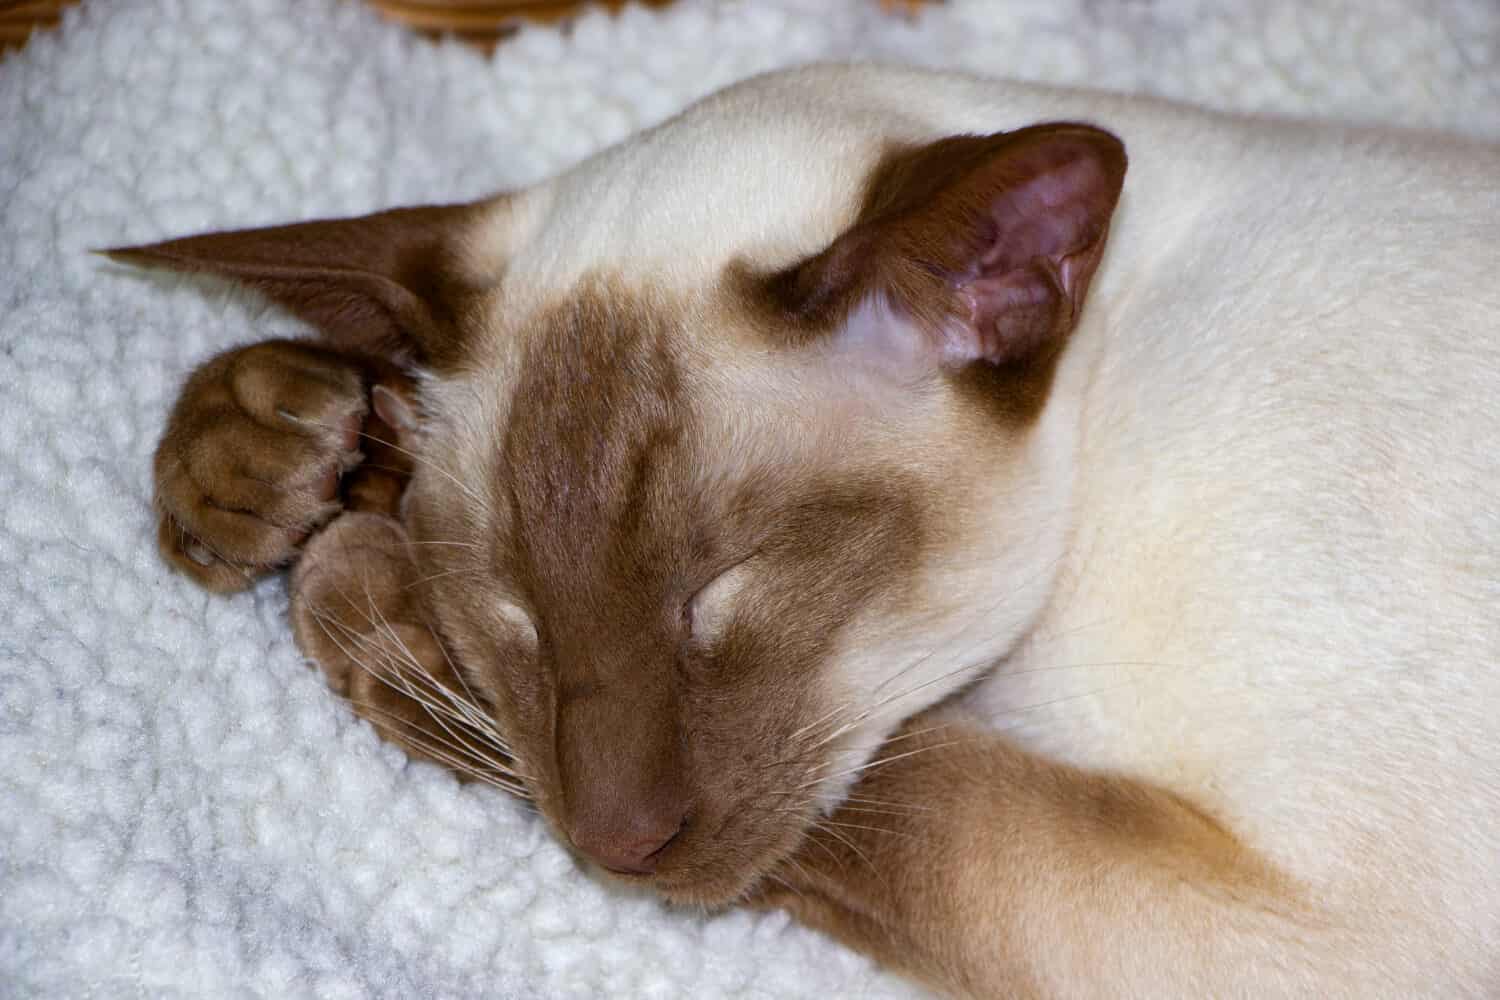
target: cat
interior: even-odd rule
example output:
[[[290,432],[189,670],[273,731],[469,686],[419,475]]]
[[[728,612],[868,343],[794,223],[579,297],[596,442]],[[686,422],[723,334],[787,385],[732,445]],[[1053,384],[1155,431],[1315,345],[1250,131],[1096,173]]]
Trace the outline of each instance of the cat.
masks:
[[[1500,996],[1500,515],[1500,282],[1500,150],[1450,137],[1228,116],[1155,101],[892,68],[823,66],[743,82],[542,184],[475,202],[181,239],[113,252],[122,261],[219,275],[253,286],[316,326],[319,341],[268,341],[211,358],[186,383],[155,458],[164,557],[210,589],[229,592],[290,564],[297,635],[359,712],[409,749],[528,798],[570,848],[609,874],[687,904],[776,906],[935,989],[971,996]],[[360,500],[347,488],[372,447],[407,462]]]

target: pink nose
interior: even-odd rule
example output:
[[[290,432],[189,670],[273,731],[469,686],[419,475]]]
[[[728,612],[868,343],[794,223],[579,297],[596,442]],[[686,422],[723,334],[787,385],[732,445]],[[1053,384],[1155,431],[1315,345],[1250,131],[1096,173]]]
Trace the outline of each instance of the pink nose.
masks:
[[[680,808],[657,812],[643,810],[624,817],[596,817],[587,815],[572,824],[568,835],[578,850],[607,869],[622,874],[648,874],[654,871],[661,856],[686,825],[686,817]]]

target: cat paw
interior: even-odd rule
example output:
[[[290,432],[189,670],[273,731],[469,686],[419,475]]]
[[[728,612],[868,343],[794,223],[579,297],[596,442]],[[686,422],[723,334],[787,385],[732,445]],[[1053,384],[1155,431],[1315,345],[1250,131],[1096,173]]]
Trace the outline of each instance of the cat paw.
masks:
[[[519,794],[520,786],[489,706],[463,678],[432,628],[415,590],[419,572],[409,556],[406,533],[398,521],[381,513],[344,512],[311,539],[291,575],[291,615],[295,638],[303,654],[323,671],[329,683],[384,738],[402,747],[408,754],[443,765],[466,779],[483,781]]]
[[[159,546],[168,563],[212,591],[236,591],[293,559],[310,534],[340,511],[339,484],[341,476],[360,462],[359,440],[369,409],[363,368],[345,355],[310,344],[288,341],[267,341],[218,355],[192,373],[174,407],[154,461]]]

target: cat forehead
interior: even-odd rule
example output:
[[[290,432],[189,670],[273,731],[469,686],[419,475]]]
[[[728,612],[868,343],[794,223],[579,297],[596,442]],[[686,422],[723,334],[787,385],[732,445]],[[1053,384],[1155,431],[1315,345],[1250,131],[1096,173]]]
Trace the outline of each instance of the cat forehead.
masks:
[[[569,496],[569,503],[637,503],[656,480],[671,479],[674,501],[683,489],[710,490],[750,478],[754,468],[837,467],[837,451],[849,443],[847,428],[879,410],[878,386],[848,365],[831,364],[827,349],[772,349],[741,328],[752,324],[732,301],[712,308],[616,277],[593,275],[529,321],[507,389],[511,393],[501,458],[512,474],[527,477],[533,490],[552,498]]]
[[[925,76],[912,77],[915,91],[903,87],[903,76],[851,68],[821,67],[807,71],[755,79],[715,94],[677,116],[591,158],[524,194],[524,229],[529,230],[509,262],[508,280],[517,287],[554,290],[572,285],[594,270],[619,270],[688,288],[710,281],[731,261],[782,262],[817,251],[850,223],[867,197],[866,184],[890,149],[926,142],[956,132],[992,129],[993,107],[977,107],[974,98],[951,99],[943,93],[944,81]]]
[[[880,372],[866,373],[820,346],[771,349],[726,334],[743,319],[616,276],[594,274],[526,317],[501,354],[463,373],[429,382],[425,395],[433,445],[447,451],[442,464],[486,479],[469,484],[493,500],[510,529],[568,534],[552,541],[552,548],[606,548],[625,520],[641,514],[667,513],[679,518],[716,517],[766,491],[785,493],[883,462],[882,393],[897,391]],[[632,522],[639,539],[673,540],[688,525],[644,518]]]
[[[790,185],[784,173],[796,160],[784,148],[787,136],[772,136],[728,173],[723,168],[744,154],[711,129],[696,143],[671,135],[655,135],[602,157],[531,194],[545,205],[535,234],[512,255],[507,277],[511,286],[549,292],[571,287],[597,271],[609,271],[628,281],[672,287],[679,292],[697,291],[714,281],[733,259],[788,260],[815,251],[852,218],[870,156],[825,158]]]

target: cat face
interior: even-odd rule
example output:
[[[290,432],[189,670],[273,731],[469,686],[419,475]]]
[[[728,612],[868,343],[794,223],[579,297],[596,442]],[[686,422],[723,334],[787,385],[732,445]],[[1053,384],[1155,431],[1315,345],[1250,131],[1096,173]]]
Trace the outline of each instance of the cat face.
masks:
[[[445,454],[471,416],[473,397],[496,389],[484,376],[446,385],[431,395],[427,453],[442,468],[462,471],[473,498],[430,467],[409,492],[405,517],[431,583],[428,605],[498,712],[541,807],[573,844],[613,870],[651,876],[660,887],[696,899],[726,899],[747,888],[747,878],[795,846],[805,822],[830,800],[831,761],[861,740],[868,744],[900,717],[900,705],[860,717],[869,706],[835,680],[837,662],[886,646],[876,638],[882,623],[924,615],[918,568],[941,546],[926,509],[932,470],[886,461],[884,415],[859,394],[903,389],[834,379],[810,350],[720,364],[684,332],[687,316],[601,282],[533,318],[497,430]]]
[[[398,359],[421,373],[416,471],[403,508],[432,621],[486,709],[497,717],[536,805],[568,843],[606,869],[687,902],[720,903],[743,895],[837,802],[898,722],[965,685],[1015,641],[1049,593],[1071,478],[1068,444],[1047,419],[1054,372],[1100,256],[1126,164],[1119,141],[1092,127],[1058,123],[987,136],[925,137],[882,131],[811,94],[747,128],[747,114],[767,102],[751,83],[539,187],[476,204],[175,241],[134,255],[247,280],[317,324],[336,343]]]
[[[818,460],[836,453],[817,442],[794,442],[801,453],[783,465],[752,454],[732,455],[704,415],[715,396],[691,391],[692,375],[667,344],[634,341],[671,335],[638,315],[615,313],[601,330],[568,308],[551,318],[558,341],[584,348],[568,359],[544,349],[529,354],[517,387],[520,400],[483,469],[496,488],[483,505],[453,504],[452,492],[425,478],[411,496],[407,516],[414,538],[483,540],[484,549],[418,545],[432,560],[432,606],[465,663],[479,664],[478,681],[501,712],[522,772],[535,776],[537,801],[573,844],[615,871],[654,872],[664,886],[712,883],[728,894],[740,888],[723,877],[749,859],[789,849],[787,815],[806,810],[816,797],[808,770],[822,763],[809,748],[826,733],[812,722],[833,707],[821,671],[844,629],[861,613],[909,600],[907,574],[924,537],[913,484],[881,480],[861,462]],[[612,354],[620,343],[642,352],[626,364]]]

